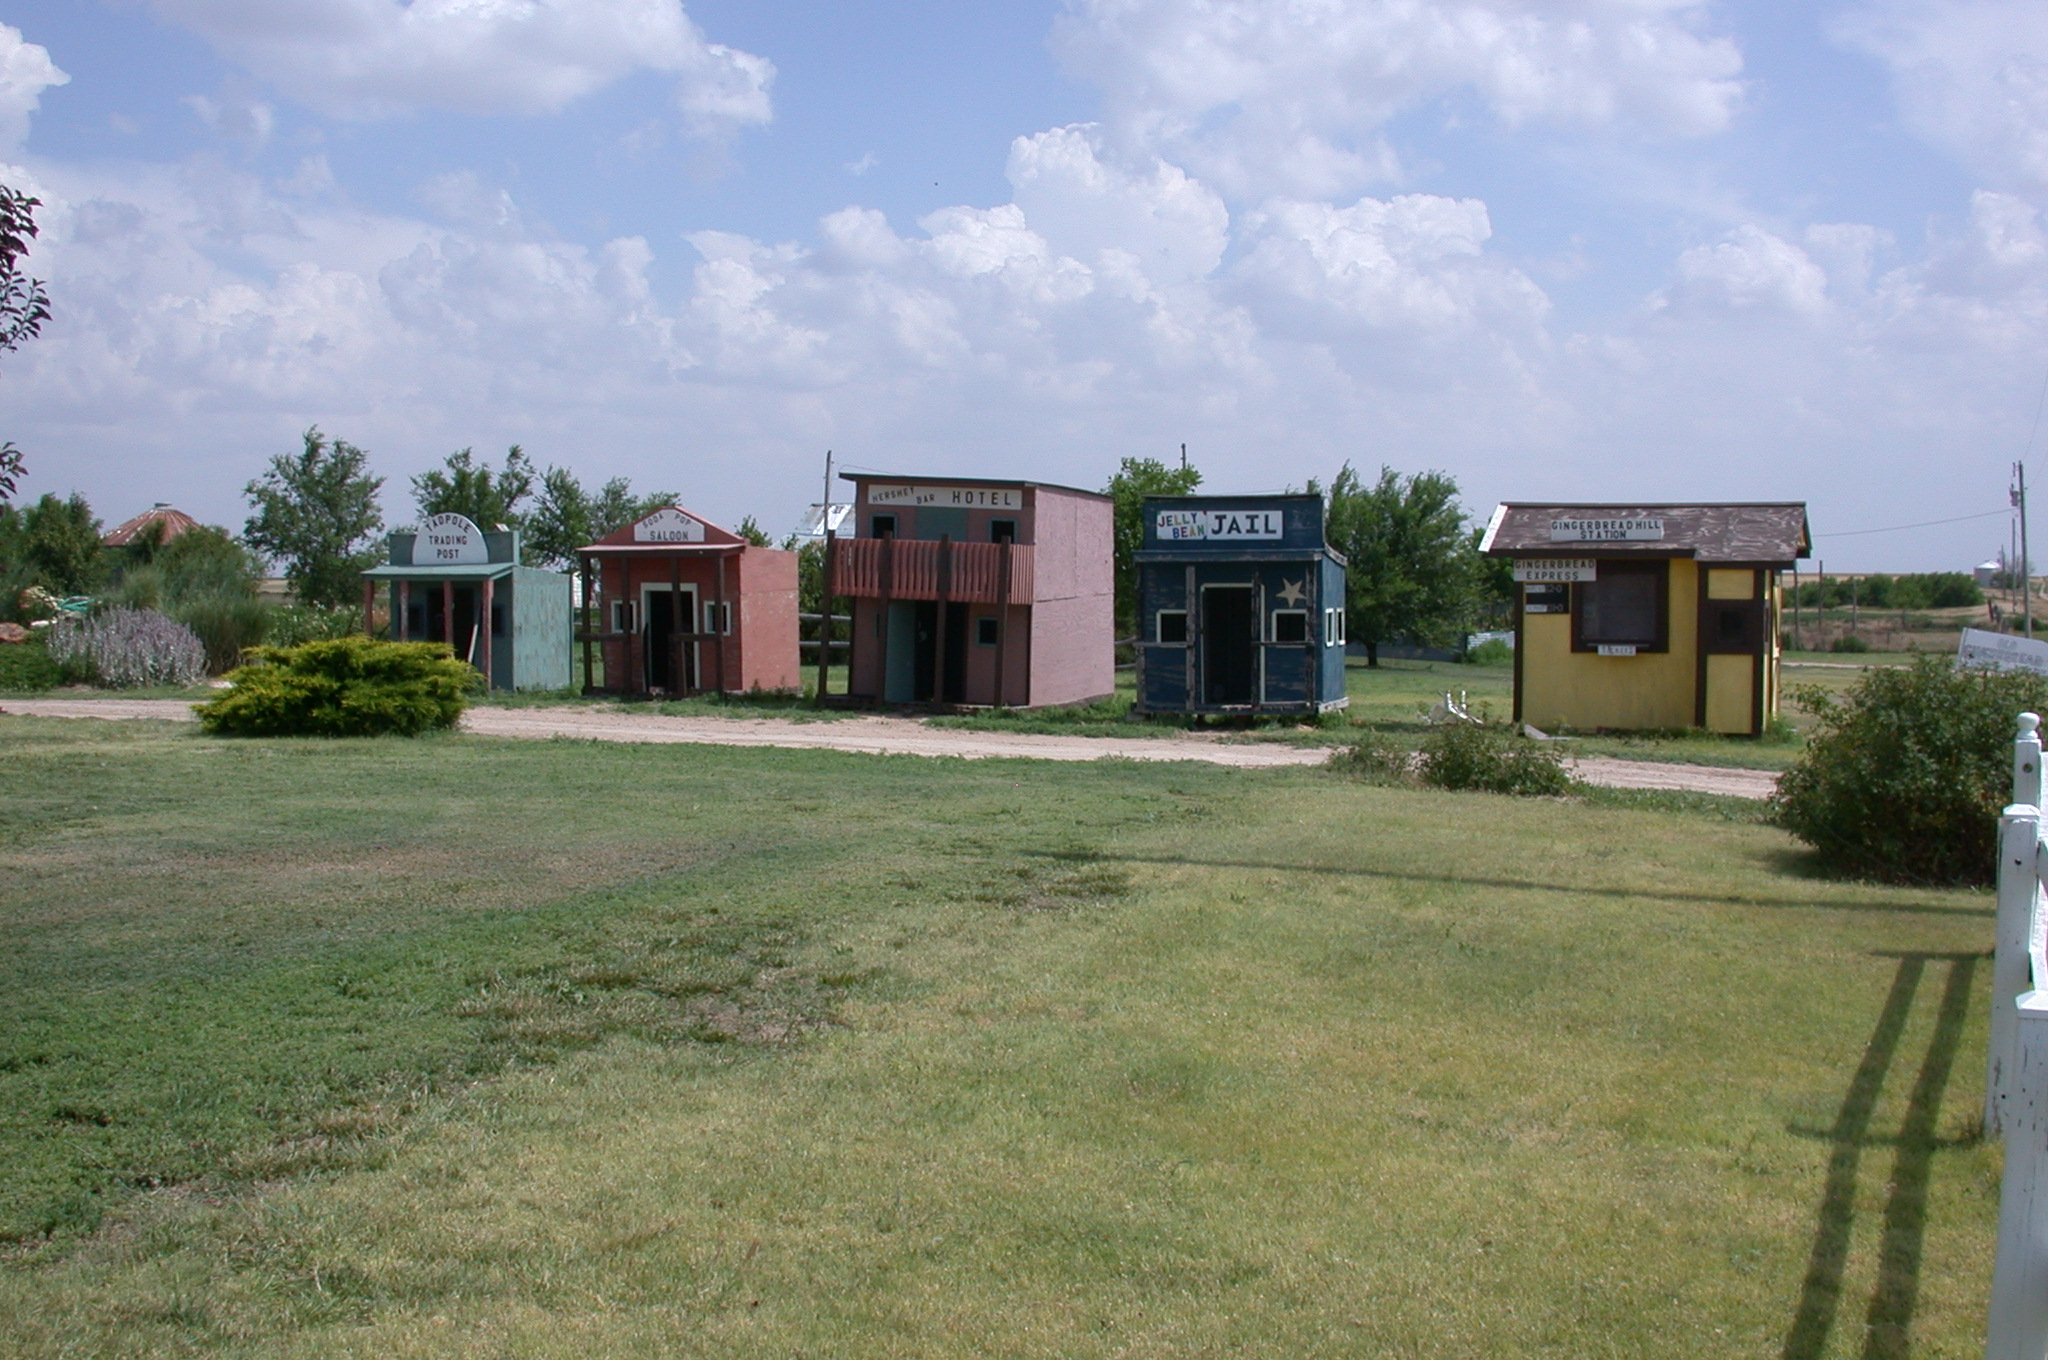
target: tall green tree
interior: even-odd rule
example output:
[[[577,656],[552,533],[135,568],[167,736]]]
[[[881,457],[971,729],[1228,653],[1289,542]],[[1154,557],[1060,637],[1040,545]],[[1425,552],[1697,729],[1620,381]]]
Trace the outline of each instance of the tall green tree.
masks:
[[[1327,537],[1348,559],[1348,633],[1366,646],[1369,667],[1377,667],[1380,644],[1400,640],[1426,645],[1447,643],[1465,627],[1473,612],[1480,579],[1479,563],[1454,478],[1435,470],[1406,477],[1384,466],[1376,483],[1366,484],[1347,462],[1332,482],[1327,496]]]
[[[1192,466],[1173,467],[1156,459],[1125,457],[1104,489],[1114,502],[1115,625],[1121,638],[1137,635],[1137,578],[1134,555],[1141,548],[1144,536],[1143,505],[1144,497],[1192,494],[1200,485],[1203,475]]]
[[[411,486],[421,516],[449,513],[462,514],[487,531],[501,524],[520,528],[524,520],[517,507],[532,491],[538,474],[519,444],[510,446],[503,467],[494,471],[487,462],[478,463],[471,448],[466,447],[448,456],[442,468],[432,469],[411,479]]]
[[[607,480],[594,496],[586,491],[570,469],[551,465],[543,475],[531,510],[525,517],[523,545],[529,563],[558,570],[574,566],[576,550],[677,499],[674,493],[658,492],[636,497],[627,478],[617,477]]]
[[[300,454],[275,456],[263,476],[247,485],[244,492],[254,511],[244,527],[243,540],[253,551],[284,565],[285,575],[302,603],[325,605],[353,604],[361,598],[361,572],[377,564],[380,554],[371,541],[384,525],[377,498],[383,479],[368,474],[366,452],[344,441],[328,439],[315,427],[307,429]]]
[[[50,317],[48,296],[42,281],[24,275],[17,264],[39,232],[33,212],[41,200],[0,184],[0,351],[14,351],[22,342],[39,334],[42,323]],[[25,468],[23,456],[10,440],[0,444],[0,503],[11,499]]]
[[[21,552],[32,582],[59,596],[89,593],[101,583],[105,575],[101,538],[102,527],[82,495],[75,493],[63,500],[47,493],[21,514]]]

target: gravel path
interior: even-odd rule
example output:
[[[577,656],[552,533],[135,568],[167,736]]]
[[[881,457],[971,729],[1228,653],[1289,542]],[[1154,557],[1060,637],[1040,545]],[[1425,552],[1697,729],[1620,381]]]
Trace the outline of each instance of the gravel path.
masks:
[[[1209,732],[1133,738],[990,733],[933,728],[914,718],[868,715],[808,723],[771,719],[667,716],[600,707],[472,708],[463,715],[462,730],[479,735],[534,739],[559,737],[618,742],[824,749],[880,754],[1087,761],[1111,757],[1157,761],[1194,761],[1244,768],[1323,764],[1330,748],[1228,742]],[[1760,799],[1769,796],[1777,776],[1768,771],[1588,758],[1573,762],[1576,773],[1588,782],[1613,787],[1705,792]],[[193,720],[187,700],[8,699],[0,704],[0,713],[69,718]]]

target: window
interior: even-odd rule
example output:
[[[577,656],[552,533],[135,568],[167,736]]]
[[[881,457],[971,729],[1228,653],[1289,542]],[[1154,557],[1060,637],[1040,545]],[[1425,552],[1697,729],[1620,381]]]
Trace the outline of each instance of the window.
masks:
[[[491,634],[495,637],[503,637],[506,633],[505,607],[501,604],[494,603],[491,608]]]
[[[704,606],[704,632],[716,634],[729,634],[731,630],[731,607],[729,603],[708,602]]]
[[[1016,542],[1017,521],[1010,519],[996,519],[990,521],[990,542],[995,543]]]
[[[1324,646],[1341,646],[1345,644],[1345,610],[1337,608],[1324,609]]]
[[[878,515],[871,516],[870,527],[870,536],[875,538],[894,537],[897,531],[897,518],[894,514]]]
[[[1576,585],[1573,590],[1573,642],[1575,651],[1597,651],[1604,647],[1660,652],[1668,650],[1668,561],[1600,561],[1596,580]]]
[[[638,620],[635,602],[628,600],[617,600],[612,603],[612,631],[616,633],[632,633],[638,631]]]
[[[1277,643],[1305,644],[1309,639],[1308,612],[1304,610],[1277,610],[1272,613],[1272,641]]]
[[[979,646],[992,647],[997,646],[1000,638],[1000,620],[994,617],[982,617],[975,620],[976,641]]]
[[[1188,640],[1187,610],[1163,610],[1156,613],[1155,637],[1158,642],[1164,644],[1186,644]]]

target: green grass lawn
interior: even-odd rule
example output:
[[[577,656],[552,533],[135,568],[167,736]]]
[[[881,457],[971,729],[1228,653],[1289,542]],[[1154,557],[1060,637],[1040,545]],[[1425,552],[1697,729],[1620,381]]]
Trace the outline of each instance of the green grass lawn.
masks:
[[[1766,826],[1637,807],[1372,788],[1314,770],[913,760],[802,752],[445,739],[335,743],[219,740],[163,725],[0,719],[0,1233],[0,1329],[8,1355],[463,1356],[1760,1355],[1977,1355],[1996,1207],[1997,1152],[1972,1140],[1981,1079],[1990,897],[1819,882]]]

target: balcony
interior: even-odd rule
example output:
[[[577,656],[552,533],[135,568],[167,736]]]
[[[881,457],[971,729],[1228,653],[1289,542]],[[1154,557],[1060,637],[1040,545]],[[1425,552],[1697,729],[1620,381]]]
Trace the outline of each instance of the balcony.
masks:
[[[860,538],[834,540],[833,591],[843,596],[984,603],[1029,602],[1034,598],[1034,548],[1022,545]],[[1006,554],[1008,566],[1008,590],[1003,581]]]

